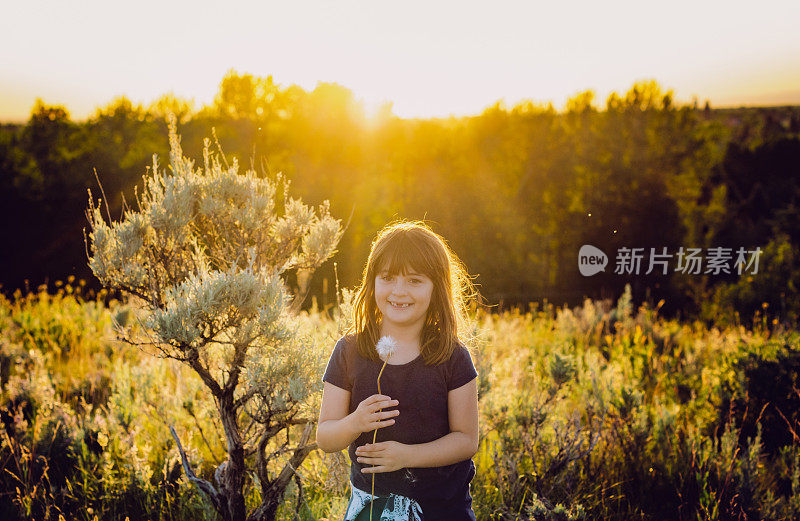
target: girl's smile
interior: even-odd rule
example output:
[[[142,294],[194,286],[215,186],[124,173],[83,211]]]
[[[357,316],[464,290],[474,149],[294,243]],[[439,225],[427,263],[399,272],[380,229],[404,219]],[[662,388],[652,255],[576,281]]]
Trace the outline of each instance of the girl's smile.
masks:
[[[425,320],[433,289],[433,284],[429,277],[423,274],[409,272],[404,275],[400,274],[390,274],[384,270],[375,277],[375,294],[376,304],[383,316],[385,326],[392,327],[421,327]]]

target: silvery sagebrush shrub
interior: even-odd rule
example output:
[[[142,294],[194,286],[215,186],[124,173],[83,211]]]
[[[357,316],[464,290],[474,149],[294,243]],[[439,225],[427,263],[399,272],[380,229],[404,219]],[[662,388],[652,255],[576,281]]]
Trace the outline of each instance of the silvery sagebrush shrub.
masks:
[[[181,361],[194,369],[213,397],[224,432],[228,458],[215,471],[216,485],[195,476],[173,431],[187,476],[209,499],[224,520],[274,519],[287,485],[315,444],[309,442],[314,416],[306,403],[317,387],[314,348],[301,338],[297,323],[289,312],[291,298],[281,277],[290,269],[297,269],[298,279],[307,283],[310,274],[333,255],[342,233],[341,222],[330,215],[327,201],[316,210],[289,196],[287,182],[258,177],[253,169],[241,174],[236,159],[230,165],[209,151],[210,140],[205,140],[202,168],[195,169],[193,160],[183,157],[174,116],[169,120],[170,160],[169,171],[161,168],[154,154],[152,167],[144,177],[144,191],[137,199],[139,211],[126,208],[120,222],[104,221],[99,202],[95,205],[91,193],[87,215],[91,225],[89,266],[104,286],[131,296],[137,319],[115,324],[119,340],[138,346],[149,346],[156,355]],[[275,450],[288,457],[280,472],[271,472],[270,460],[276,456],[270,442],[283,432],[288,440],[295,424],[304,427],[291,446]],[[261,504],[247,516],[243,489],[250,474],[260,487]]]

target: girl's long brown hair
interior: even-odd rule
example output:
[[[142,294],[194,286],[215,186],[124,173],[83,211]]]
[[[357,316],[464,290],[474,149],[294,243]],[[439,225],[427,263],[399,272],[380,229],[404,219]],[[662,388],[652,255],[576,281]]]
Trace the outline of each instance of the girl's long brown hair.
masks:
[[[422,357],[426,364],[438,364],[448,359],[455,349],[459,340],[459,332],[463,333],[467,323],[466,310],[466,301],[474,295],[474,288],[462,263],[450,249],[444,239],[433,231],[423,221],[400,221],[388,225],[380,231],[372,246],[363,274],[362,282],[354,301],[354,321],[347,333],[356,333],[358,353],[365,358],[379,360],[375,347],[379,339],[381,315],[375,301],[375,279],[377,274],[385,270],[391,275],[402,274],[412,271],[426,275],[433,283],[433,289],[425,323],[421,332],[420,347]]]

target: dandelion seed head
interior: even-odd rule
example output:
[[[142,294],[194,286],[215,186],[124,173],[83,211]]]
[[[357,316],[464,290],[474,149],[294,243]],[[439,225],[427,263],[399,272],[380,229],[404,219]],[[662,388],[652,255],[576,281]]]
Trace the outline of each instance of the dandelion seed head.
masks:
[[[381,359],[386,360],[390,356],[395,353],[398,347],[398,343],[393,337],[389,336],[382,336],[376,345],[376,349]]]

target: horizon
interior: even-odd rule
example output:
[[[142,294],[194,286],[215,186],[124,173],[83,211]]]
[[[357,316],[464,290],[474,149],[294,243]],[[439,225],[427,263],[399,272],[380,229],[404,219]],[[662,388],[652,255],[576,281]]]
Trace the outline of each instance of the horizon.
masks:
[[[557,104],[552,100],[537,100],[529,98],[523,98],[510,102],[503,98],[496,99],[469,113],[430,114],[412,115],[396,114],[392,100],[382,100],[376,103],[371,103],[348,86],[320,80],[317,84],[336,84],[351,91],[355,100],[362,105],[368,118],[384,104],[389,103],[392,116],[403,120],[465,118],[478,116],[485,111],[499,104],[501,108],[508,110],[525,103],[531,102],[536,106],[547,107],[551,104],[557,113],[565,113],[567,101],[586,91],[592,91],[595,95],[592,104],[600,112],[605,111],[608,98],[613,94],[623,97],[628,90],[634,86],[635,82],[624,88],[599,95],[591,88],[566,96],[562,102]],[[192,116],[214,105],[213,97],[201,105],[197,104],[195,99],[183,97],[173,92],[165,92],[149,100],[133,99],[124,94],[116,95],[103,102],[99,103],[90,109],[85,109],[76,115],[70,106],[64,103],[53,102],[39,97],[35,98],[25,116],[14,119],[0,117],[0,124],[14,124],[21,125],[28,122],[39,99],[47,107],[61,107],[65,109],[70,120],[77,123],[83,123],[96,115],[97,111],[110,106],[122,98],[127,99],[135,107],[140,107],[146,110],[163,96],[171,95],[180,100],[192,103]],[[673,89],[658,82],[663,94],[673,91],[673,105],[678,107],[695,104],[702,109],[707,101],[711,110],[727,110],[749,108],[773,108],[800,107],[800,91],[787,93],[783,96],[768,95],[745,97],[739,102],[730,102],[723,105],[715,104],[712,99],[695,96],[690,99],[681,99]],[[297,84],[290,85],[278,83],[283,89]],[[315,86],[311,88],[303,88],[308,92],[314,91]],[[241,75],[249,74],[245,72],[231,71]],[[789,101],[785,102],[774,102],[779,99]],[[641,79],[637,81],[650,81],[647,79]]]

